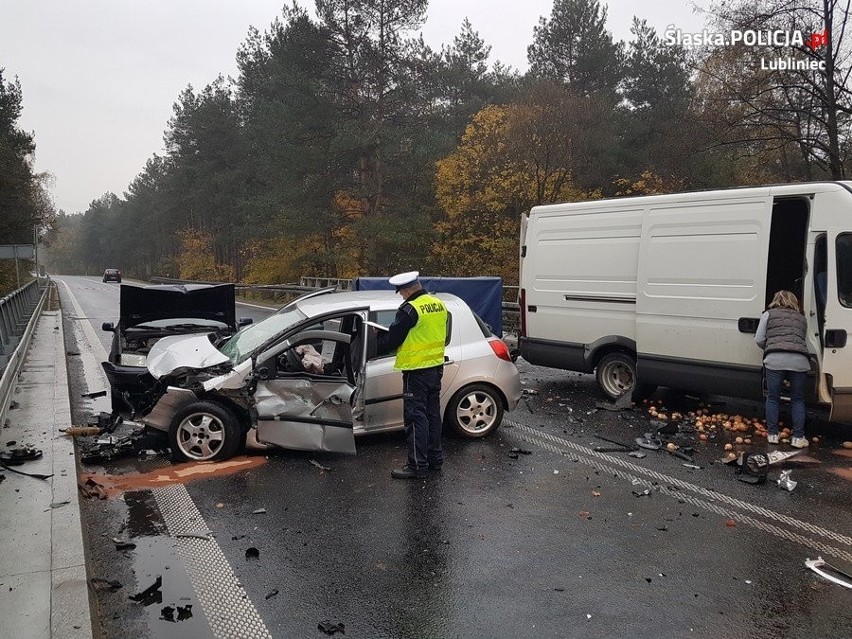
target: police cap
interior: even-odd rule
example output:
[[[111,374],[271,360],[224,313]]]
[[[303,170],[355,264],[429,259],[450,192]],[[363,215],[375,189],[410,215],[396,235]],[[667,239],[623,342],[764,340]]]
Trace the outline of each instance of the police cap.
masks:
[[[416,282],[419,275],[419,271],[413,271],[402,273],[390,277],[388,281],[390,285],[394,286],[397,292],[401,289],[411,285]]]

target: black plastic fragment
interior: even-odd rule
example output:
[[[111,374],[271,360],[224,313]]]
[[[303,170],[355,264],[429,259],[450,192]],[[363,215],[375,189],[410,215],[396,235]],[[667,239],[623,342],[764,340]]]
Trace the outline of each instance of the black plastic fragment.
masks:
[[[345,635],[345,627],[343,623],[335,623],[327,620],[318,623],[318,629],[328,635],[333,635],[338,632]]]
[[[268,600],[278,595],[280,590],[274,589],[273,590],[266,594],[265,599]]]
[[[87,398],[96,398],[103,397],[107,395],[106,389],[101,391],[96,391],[82,394],[82,397]]]
[[[247,560],[259,560],[259,550],[255,547],[249,547],[245,552],[245,556]]]

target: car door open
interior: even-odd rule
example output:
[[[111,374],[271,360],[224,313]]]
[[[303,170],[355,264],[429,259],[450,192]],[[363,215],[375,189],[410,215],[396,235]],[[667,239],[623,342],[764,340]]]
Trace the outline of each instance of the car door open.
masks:
[[[254,396],[257,413],[257,432],[259,441],[290,449],[355,454],[353,423],[363,416],[363,388],[366,340],[359,338],[361,331],[355,331],[351,334],[332,330],[317,330],[313,328],[299,332],[257,358],[259,378]]]

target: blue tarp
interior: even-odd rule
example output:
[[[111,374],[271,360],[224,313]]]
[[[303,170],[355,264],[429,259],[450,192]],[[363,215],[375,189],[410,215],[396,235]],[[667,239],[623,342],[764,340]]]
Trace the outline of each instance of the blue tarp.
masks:
[[[465,301],[480,318],[491,327],[492,332],[498,337],[502,337],[502,277],[474,277],[466,278],[444,277],[423,277],[418,278],[426,291],[434,293],[449,293],[455,295]],[[361,277],[354,280],[354,290],[394,290],[387,278],[373,277]]]

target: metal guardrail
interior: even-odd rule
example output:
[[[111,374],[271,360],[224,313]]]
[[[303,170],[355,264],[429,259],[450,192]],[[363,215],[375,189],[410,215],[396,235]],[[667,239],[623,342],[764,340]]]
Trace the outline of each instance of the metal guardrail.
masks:
[[[0,300],[0,373],[4,369],[11,355],[15,351],[39,301],[42,293],[36,279],[14,291]]]
[[[0,374],[0,425],[4,424],[14,386],[23,364],[28,346],[33,335],[36,323],[50,291],[50,280],[47,278],[43,289],[39,287],[39,281],[35,280],[13,292],[0,300]]]

